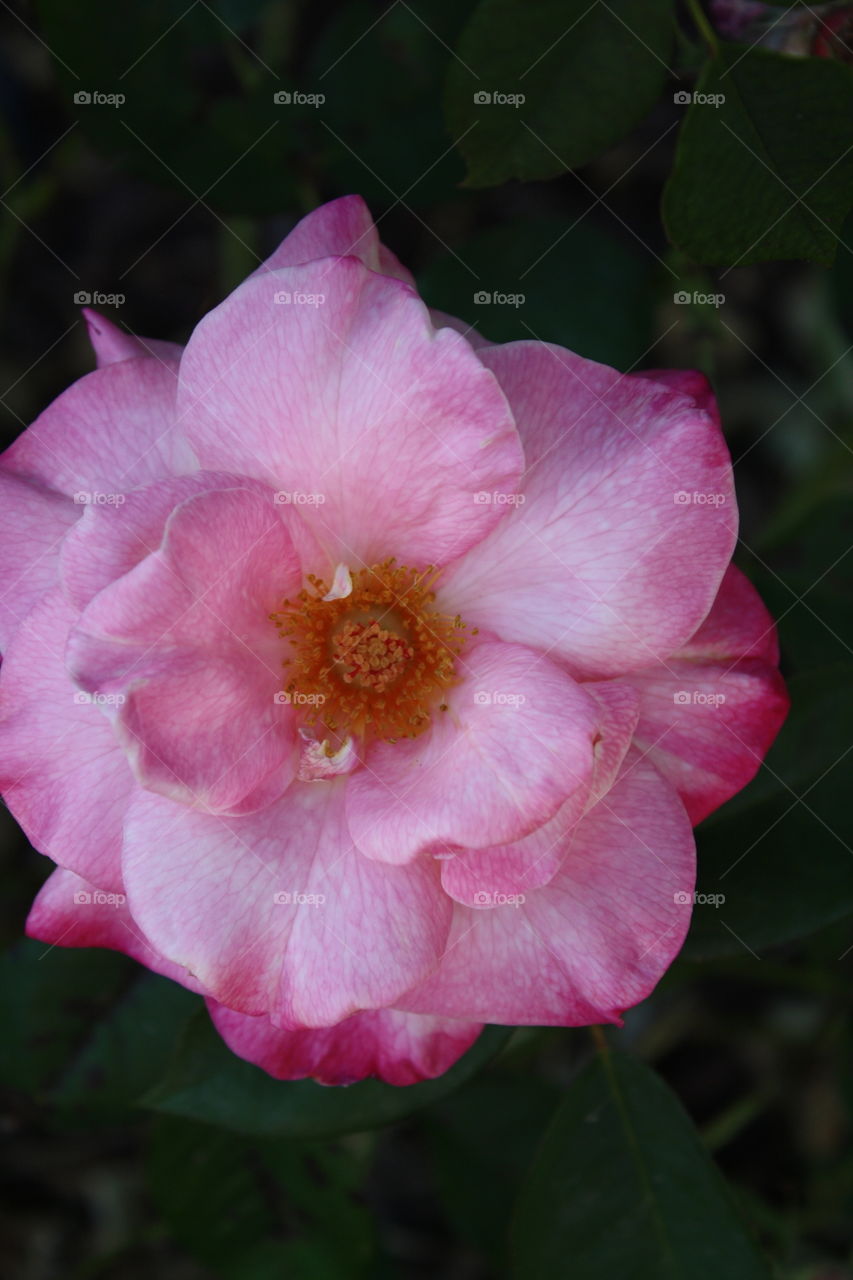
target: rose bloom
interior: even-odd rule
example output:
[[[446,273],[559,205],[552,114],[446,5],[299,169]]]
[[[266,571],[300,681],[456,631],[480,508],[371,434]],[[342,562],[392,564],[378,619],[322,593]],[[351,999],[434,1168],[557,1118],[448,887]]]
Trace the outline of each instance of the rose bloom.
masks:
[[[58,864],[33,904],[27,932],[50,945],[114,947],[204,996],[217,1029],[232,1050],[275,1076],[344,1084],[372,1074],[399,1086],[444,1073],[489,1023],[571,1026],[613,1022],[650,992],[680,948],[690,921],[696,868],[692,827],[754,776],[787,710],[773,624],[751,585],[731,563],[737,523],[731,464],[706,379],[691,371],[624,375],[543,341],[492,344],[421,303],[409,274],[382,244],[363,201],[350,196],[305,217],[268,261],[198,324],[185,348],[131,337],[95,313],[86,313],[98,367],[59,396],[1,458],[3,576],[0,756],[4,797],[35,847]]]

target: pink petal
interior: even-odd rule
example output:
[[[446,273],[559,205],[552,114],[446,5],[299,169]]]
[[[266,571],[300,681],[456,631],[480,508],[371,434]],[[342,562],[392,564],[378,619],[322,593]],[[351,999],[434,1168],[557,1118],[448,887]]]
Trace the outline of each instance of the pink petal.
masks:
[[[599,716],[594,741],[594,761],[588,787],[578,787],[550,820],[523,838],[511,844],[459,851],[442,858],[442,884],[446,892],[465,906],[492,907],[548,883],[558,871],[570,849],[576,826],[586,810],[610,790],[630,746],[637,723],[639,699],[634,691],[627,686],[610,683],[587,683],[582,689],[599,704]]]
[[[27,921],[26,930],[28,936],[49,944],[67,947],[100,947],[119,951],[137,960],[151,970],[176,981],[193,991],[204,993],[200,986],[187,971],[169,962],[152,947],[131,916],[124,891],[106,892],[70,871],[56,870],[50,876],[35,899]]]
[[[431,321],[435,329],[448,327],[463,335],[475,349],[497,345],[480,334],[475,327],[456,317],[433,308],[429,311]]]
[[[149,357],[172,363],[180,360],[182,350],[181,345],[160,340],[143,338],[129,333],[92,309],[85,307],[82,309],[91,343],[96,355],[98,368],[120,361],[141,357]]]
[[[713,389],[706,375],[696,370],[663,370],[638,371],[634,376],[664,385],[672,390],[688,397],[701,409],[708,413],[719,423],[719,413]]]
[[[56,582],[61,543],[67,532],[77,519],[82,508],[76,506],[65,496],[7,472],[0,458],[0,580],[3,584],[0,599],[0,649],[5,651],[16,629],[30,610]]]
[[[588,786],[593,762],[593,740],[597,727],[596,706],[582,688],[544,656],[521,646],[485,641],[466,651],[460,660],[460,683],[448,692],[446,713],[435,712],[431,729],[418,738],[392,744],[377,742],[367,751],[365,767],[352,774],[347,793],[347,813],[353,840],[367,856],[391,863],[406,862],[427,848],[437,853],[448,846],[479,848],[515,841],[550,819],[574,790]]]
[[[92,694],[113,699],[105,704],[143,785],[214,811],[235,812],[268,802],[285,789],[297,766],[294,717],[275,697],[283,681],[280,640],[268,616],[284,596],[300,587],[302,571],[271,495],[250,487],[208,491],[186,499],[168,518],[162,544],[115,583],[100,592],[83,613],[70,638],[67,660],[77,682]]]
[[[62,581],[66,594],[79,609],[84,609],[100,591],[132,569],[160,546],[167,520],[177,506],[195,495],[227,488],[253,489],[253,482],[220,473],[195,472],[156,482],[130,492],[121,505],[89,505],[82,508],[83,514],[62,544],[60,559]],[[258,485],[257,492],[266,493],[265,487]]]
[[[276,250],[252,275],[259,275],[322,258],[355,256],[373,271],[399,279],[410,285],[414,284],[411,274],[381,242],[368,207],[360,196],[352,195],[328,202],[314,210],[301,220]]]
[[[444,577],[439,606],[508,640],[535,645],[566,659],[575,675],[609,677],[668,656],[694,632],[710,607],[734,547],[737,519],[729,454],[715,420],[685,396],[647,378],[624,376],[552,345],[518,342],[480,350],[482,362],[495,371],[516,415],[527,461],[522,503]]]
[[[120,853],[122,824],[135,783],[123,752],[100,708],[85,701],[66,672],[64,661],[65,640],[76,614],[56,590],[35,607],[14,636],[0,670],[0,787],[8,806],[36,849],[105,890],[121,889]]]
[[[442,1075],[470,1048],[482,1029],[481,1024],[380,1009],[357,1013],[334,1026],[309,1030],[285,1031],[275,1028],[266,1017],[249,1017],[209,1001],[208,1006],[215,1026],[232,1051],[279,1079],[293,1080],[309,1076],[326,1085],[348,1085],[372,1075],[393,1085],[404,1086]]]
[[[727,662],[736,658],[757,658],[774,665],[779,662],[779,648],[775,622],[750,581],[733,563],[728,568],[711,610],[697,631],[675,656],[689,660]]]
[[[79,503],[115,505],[133,488],[174,473],[195,469],[195,463],[175,414],[178,364],[149,358],[122,360],[85,375],[55,399],[2,456],[7,469],[69,495]]]
[[[695,873],[695,851],[690,823],[674,790],[633,749],[613,790],[577,825],[568,855],[550,884],[528,892],[522,905],[500,904],[487,911],[457,905],[446,951],[436,973],[395,1005],[415,1012],[509,1024],[572,1025],[619,1021],[622,1012],[648,995],[679,950],[689,923]]]
[[[369,565],[393,554],[400,562],[423,568],[464,552],[498,520],[505,507],[474,500],[479,490],[506,495],[514,490],[522,463],[518,437],[500,388],[463,338],[449,330],[433,331],[425,308],[407,286],[371,272],[353,259],[329,259],[250,279],[199,325],[189,342],[181,364],[179,408],[202,465],[262,478],[293,503],[326,552],[321,572],[336,564]],[[322,303],[274,303],[276,297],[325,299]]]
[[[123,866],[132,913],[154,946],[172,961],[189,970],[222,1003],[247,1014],[269,1013],[273,1021],[288,1028],[327,1026],[359,1010],[386,1006],[434,967],[448,934],[451,903],[440,890],[436,866],[427,860],[399,869],[370,862],[354,849],[347,833],[343,807],[344,779],[322,783],[295,783],[279,802],[247,817],[227,819],[181,807],[153,794],[139,795],[127,820]]]
[[[753,778],[786,717],[789,701],[783,680],[775,666],[778,652],[775,627],[754,588],[739,570],[730,566],[711,613],[688,644],[668,661],[632,674],[628,683],[640,693],[640,719],[635,740],[679,792],[694,825],[739,791]]]

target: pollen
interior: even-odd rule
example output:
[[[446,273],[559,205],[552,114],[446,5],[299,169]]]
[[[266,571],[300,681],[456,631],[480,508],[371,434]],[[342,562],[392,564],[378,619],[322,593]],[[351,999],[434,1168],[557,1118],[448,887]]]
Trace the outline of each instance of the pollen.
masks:
[[[319,725],[340,738],[350,735],[387,740],[418,736],[429,726],[434,710],[446,711],[446,692],[456,681],[456,662],[470,634],[460,618],[436,611],[434,585],[439,571],[431,565],[422,570],[399,565],[392,558],[342,576],[352,587],[343,595],[340,569],[330,584],[313,574],[307,577],[308,586],[270,615],[285,645],[285,691],[288,701],[302,713],[306,723]]]

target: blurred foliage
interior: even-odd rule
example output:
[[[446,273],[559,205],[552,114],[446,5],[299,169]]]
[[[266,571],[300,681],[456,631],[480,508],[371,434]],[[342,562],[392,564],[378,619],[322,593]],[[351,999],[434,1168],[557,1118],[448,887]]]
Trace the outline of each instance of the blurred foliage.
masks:
[[[0,100],[0,379],[8,440],[91,362],[74,298],[81,290],[125,296],[114,314],[128,330],[179,340],[317,202],[357,189],[368,198],[385,240],[414,270],[426,299],[498,340],[549,339],[619,367],[702,367],[716,384],[735,467],[742,521],[738,558],[778,619],[792,717],[753,784],[699,828],[700,891],[726,900],[698,905],[685,951],[653,995],[596,1045],[588,1031],[494,1029],[443,1079],[401,1091],[372,1081],[343,1090],[275,1082],[229,1054],[211,1031],[199,998],[115,955],[22,942],[23,918],[47,866],[6,821],[0,853],[4,884],[0,999],[4,1133],[0,1255],[11,1280],[175,1280],[455,1276],[751,1277],[834,1280],[853,1278],[850,969],[853,964],[853,832],[847,795],[853,718],[853,252],[850,57],[840,37],[793,55],[777,8],[743,45],[721,40],[700,3],[552,0],[277,2],[45,0],[5,7]],[[821,5],[817,20],[836,33],[843,5]]]

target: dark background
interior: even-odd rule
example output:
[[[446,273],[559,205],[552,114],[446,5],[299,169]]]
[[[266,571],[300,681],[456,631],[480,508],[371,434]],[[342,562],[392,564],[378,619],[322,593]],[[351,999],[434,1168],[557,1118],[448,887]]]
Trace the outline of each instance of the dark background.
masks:
[[[659,209],[683,117],[672,93],[692,84],[701,44],[684,13],[672,68],[678,73],[633,128],[572,174],[489,187],[462,186],[467,169],[443,114],[444,85],[472,0],[395,3],[74,4],[2,5],[0,161],[0,400],[5,444],[92,362],[75,294],[123,294],[123,303],[100,309],[131,332],[179,341],[314,206],[349,191],[364,194],[388,244],[414,272],[428,303],[463,316],[493,339],[541,337],[621,368],[702,367],[715,384],[733,457],[742,517],[741,563],[780,620],[784,670],[795,696],[791,719],[759,780],[699,831],[705,893],[726,893],[723,906],[699,905],[688,947],[654,994],[609,1040],[653,1066],[681,1100],[727,1180],[737,1210],[785,1280],[843,1280],[851,1269],[851,971],[853,967],[853,844],[849,808],[853,586],[853,226],[844,224],[833,265],[784,260],[704,269],[668,241]],[[4,813],[0,1036],[3,1040],[0,1270],[16,1280],[253,1277],[443,1276],[468,1280],[507,1274],[507,1223],[547,1123],[595,1046],[588,1030],[517,1031],[492,1062],[457,1089],[385,1126],[326,1137],[257,1122],[249,1138],[216,1121],[216,1107],[177,1106],[168,1089],[152,1094],[195,1012],[194,1000],[117,956],[20,943],[27,906],[48,868]],[[123,106],[74,103],[79,91],[126,94]],[[274,103],[280,90],[326,95],[319,106]],[[480,291],[525,295],[520,306],[476,304]],[[677,291],[723,294],[722,305],[674,303]],[[609,1177],[590,1160],[590,1183],[606,1198]]]

